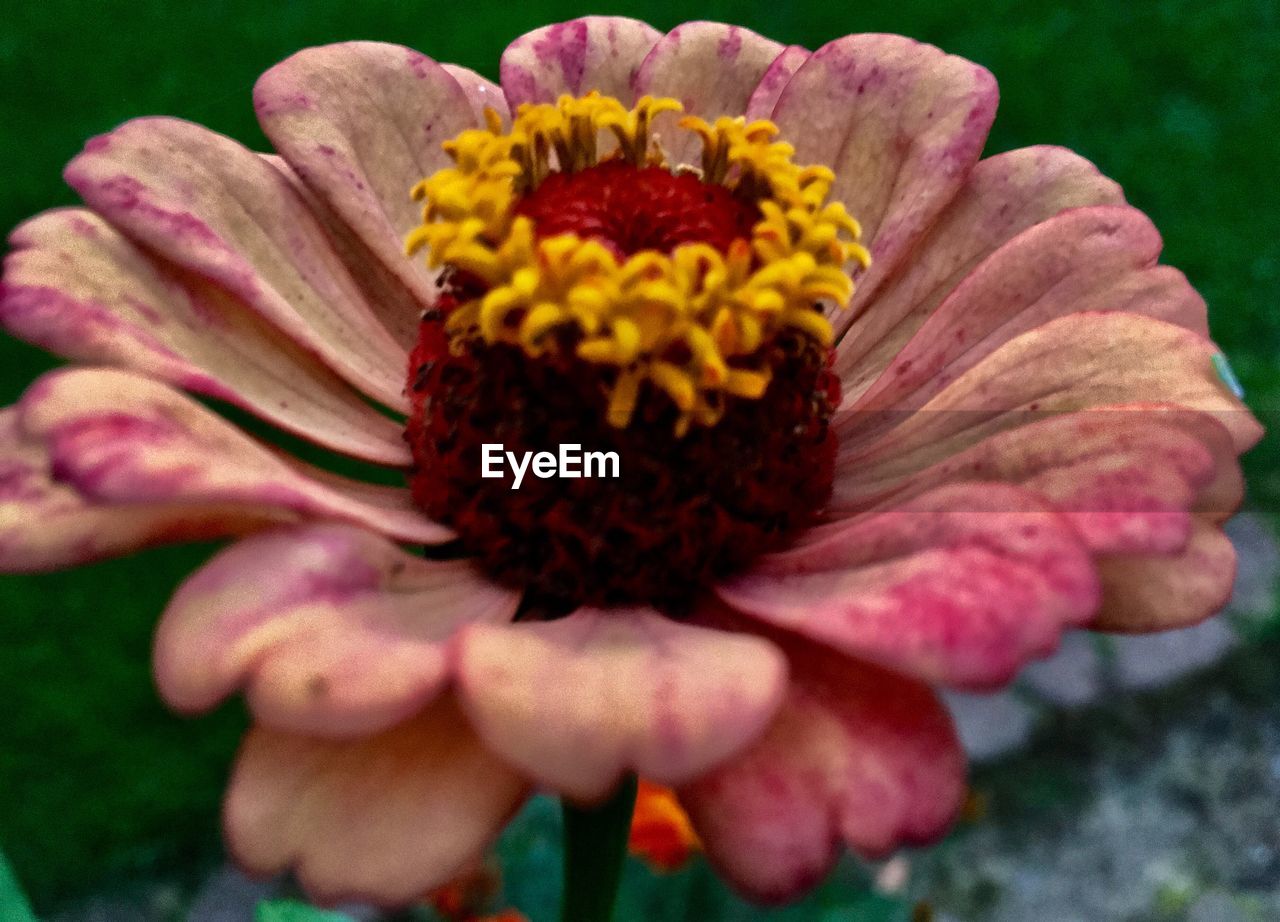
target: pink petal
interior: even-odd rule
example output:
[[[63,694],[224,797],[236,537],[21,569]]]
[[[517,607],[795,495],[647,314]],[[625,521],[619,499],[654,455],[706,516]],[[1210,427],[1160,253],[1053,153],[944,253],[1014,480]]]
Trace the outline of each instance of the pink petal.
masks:
[[[667,785],[688,781],[740,750],[766,726],[784,692],[786,672],[783,656],[771,643],[757,637],[683,624],[646,610],[580,610],[563,619],[506,626],[478,625],[465,629],[458,639],[458,693],[480,736],[491,749],[541,783],[575,800],[590,801],[604,797],[627,770]]]
[[[554,102],[562,93],[580,97],[593,90],[615,97],[628,106],[634,101],[633,81],[642,61],[662,34],[638,20],[609,16],[588,16],[536,29],[518,38],[507,47],[500,60],[501,84],[511,108],[526,102]]]
[[[778,902],[793,898],[817,884],[831,868],[843,843],[871,858],[881,856],[900,844],[930,841],[946,830],[959,810],[965,791],[965,760],[948,714],[928,686],[871,665],[795,643],[790,648],[793,677],[783,704],[766,734],[741,755],[678,791],[711,860],[732,885],[757,902]]]
[[[484,124],[484,114],[486,109],[494,109],[505,123],[510,121],[509,108],[501,87],[472,70],[455,64],[445,63],[440,65],[458,84],[467,96],[477,124]]]
[[[784,48],[765,71],[747,103],[745,114],[748,120],[772,118],[775,107],[782,93],[793,76],[812,54],[808,50],[800,46],[789,46]]]
[[[987,158],[978,163],[938,222],[917,245],[899,275],[887,281],[875,298],[874,308],[855,317],[856,311],[847,312],[836,320],[841,329],[847,328],[837,365],[844,378],[846,395],[856,396],[882,370],[941,303],[984,260],[1020,234],[1072,207],[1124,204],[1121,188],[1085,159],[1063,148],[1043,146],[1025,148]],[[1159,236],[1140,215],[1131,220],[1147,227],[1128,229],[1111,246],[1116,250],[1132,246],[1133,268],[1148,268],[1139,255],[1153,263],[1160,250]],[[1079,247],[1087,235],[1103,232],[1077,224],[1064,226],[1043,249],[1019,250],[1043,266],[1052,247]],[[1096,269],[1079,254],[1060,258],[1060,277],[1070,270],[1091,279]],[[1007,270],[1020,264],[1010,260],[1002,266]],[[1116,212],[1107,212],[1113,225]]]
[[[1236,572],[1236,555],[1230,541],[1216,525],[1197,516],[1189,542],[1179,553],[1167,555],[1138,555],[1109,557],[1100,562],[1104,596],[1100,613],[1090,627],[1100,630],[1127,633],[1140,633],[1186,627],[1198,623],[1222,608],[1230,598]]]
[[[404,237],[421,222],[421,206],[408,195],[413,184],[451,163],[441,145],[477,122],[471,96],[450,74],[432,60],[403,46],[372,42],[349,42],[305,49],[265,72],[254,87],[254,102],[262,128],[272,144],[328,210],[351,231],[373,261],[413,295],[419,309],[396,309],[381,318],[406,348],[415,342],[419,310],[435,300],[433,277],[421,260],[404,256]]]
[[[880,434],[860,413],[845,413],[834,423],[843,443],[840,463],[866,467],[921,451],[935,460],[948,457],[990,435],[1046,415],[1132,403],[1161,403],[1202,411],[1216,418],[1230,432],[1238,453],[1244,451],[1260,438],[1261,430],[1253,416],[1222,382],[1213,363],[1218,348],[1203,336],[1179,326],[1136,314],[1091,312],[1065,315],[1007,341],[954,379],[946,378],[944,388],[914,412],[890,414],[897,426]],[[874,438],[863,436],[861,426],[869,424]]]
[[[374,410],[337,376],[223,290],[193,275],[183,275],[148,258],[95,214],[82,208],[49,211],[21,225],[10,238],[13,250],[6,259],[0,321],[8,332],[79,362],[122,367],[182,388],[231,402],[294,433],[344,453],[380,463],[405,466],[409,460],[401,426]]]
[[[682,103],[686,114],[697,115],[711,121],[722,115],[738,116],[743,114],[753,93],[784,47],[745,28],[713,22],[689,22],[678,26],[657,41],[641,64],[634,83],[635,94],[674,98]],[[700,163],[701,143],[696,136],[676,128],[677,115],[666,113],[654,126],[670,163]]]
[[[481,746],[451,697],[445,697],[414,719],[375,736],[349,741],[320,740],[255,726],[246,737],[228,791],[224,816],[228,845],[234,857],[254,874],[272,875],[291,868],[311,898],[327,903],[354,898],[386,905],[404,905],[421,900],[428,891],[448,881],[468,863],[478,858],[528,793],[523,780]]]
[[[130,121],[108,134],[91,140],[63,174],[89,205],[130,238],[177,266],[223,287],[364,392],[399,410],[408,409],[403,393],[407,353],[382,324],[339,259],[322,227],[281,173],[236,142],[201,127],[175,119],[149,118]]]
[[[282,509],[252,509],[220,503],[154,503],[143,505],[115,505],[90,502],[71,488],[55,482],[47,450],[21,428],[17,406],[0,410],[0,572],[37,572],[61,569],[127,553],[145,547],[245,533],[281,519]]]
[[[426,518],[413,506],[408,489],[377,486],[352,481],[285,459],[184,395],[154,381],[116,370],[85,369],[51,372],[27,390],[20,404],[22,427],[47,447],[55,476],[85,497],[101,503],[194,503],[233,506],[280,516],[341,520],[358,524],[407,542],[434,543],[450,539],[450,531]]]
[[[1242,484],[1231,439],[1219,422],[1205,414],[1163,405],[1131,406],[1072,413],[1033,421],[998,433],[932,464],[933,445],[916,452],[887,456],[874,464],[846,463],[838,468],[830,514],[838,517],[852,515],[869,508],[890,506],[944,484],[968,481],[999,481],[1031,489],[1067,517],[1094,553],[1178,552],[1190,536],[1190,510],[1213,511],[1225,517],[1239,502]]]
[[[866,303],[878,286],[897,271],[902,260],[956,194],[977,161],[994,116],[998,94],[994,78],[980,66],[900,36],[869,34],[847,36],[821,47],[800,67],[782,92],[773,114],[785,137],[797,147],[796,163],[830,165],[838,177],[831,198],[842,201],[860,222],[873,255],[873,267],[862,276],[853,309]]]
[[[718,594],[736,609],[839,650],[936,683],[974,687],[994,686],[1006,682],[1025,661],[1052,652],[1063,629],[1086,622],[1098,610],[1098,580],[1088,553],[1069,524],[1030,493],[1000,484],[966,484],[940,488],[890,510],[865,515],[823,534],[818,541],[760,559],[751,571],[718,587]]]
[[[411,716],[437,696],[449,678],[445,644],[458,627],[476,621],[507,621],[515,612],[520,596],[483,578],[467,561],[430,561],[404,551],[375,534],[345,525],[313,525],[269,531],[234,544],[188,578],[172,599],[159,626],[155,647],[155,672],[160,692],[172,707],[187,712],[207,710],[242,687],[257,721],[275,728],[329,737],[379,732]]]
[[[864,414],[878,410],[900,411],[920,406],[949,382],[1015,336],[1062,316],[1087,311],[1116,311],[1138,314],[1182,326],[1205,337],[1208,333],[1205,303],[1177,269],[1156,264],[1162,241],[1145,215],[1129,207],[1097,207],[1070,210],[1018,235],[966,276],[905,345],[891,336],[882,343],[899,351],[885,368],[886,353],[879,347],[861,361],[868,376],[879,366],[885,370],[852,406]]]

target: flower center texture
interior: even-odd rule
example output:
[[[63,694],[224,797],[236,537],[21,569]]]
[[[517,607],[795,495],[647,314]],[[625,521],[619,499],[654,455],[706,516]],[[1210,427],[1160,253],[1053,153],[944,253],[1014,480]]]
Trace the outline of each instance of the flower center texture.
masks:
[[[848,303],[854,289],[848,269],[869,264],[857,224],[840,203],[826,201],[834,177],[826,167],[799,167],[771,122],[685,117],[678,125],[702,138],[701,167],[668,164],[651,126],[656,115],[681,108],[674,100],[643,98],[630,111],[613,98],[594,94],[519,108],[509,131],[491,111],[486,129],[466,130],[444,147],[455,163],[417,184],[412,195],[424,202],[423,221],[405,245],[440,270],[438,300],[424,315],[409,370],[413,497],[427,513],[457,530],[463,547],[500,581],[527,588],[530,610],[547,617],[581,605],[651,604],[677,614],[707,581],[731,573],[812,523],[830,494],[836,444],[827,422],[840,401],[839,381],[831,370],[832,330],[825,311]]]

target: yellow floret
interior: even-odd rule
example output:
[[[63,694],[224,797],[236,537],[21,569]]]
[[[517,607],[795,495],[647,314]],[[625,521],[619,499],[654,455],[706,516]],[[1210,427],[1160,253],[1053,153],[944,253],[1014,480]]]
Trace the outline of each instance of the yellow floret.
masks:
[[[594,93],[578,98],[563,96],[555,104],[521,105],[508,132],[493,111],[486,112],[487,128],[466,130],[444,146],[455,164],[416,184],[411,195],[424,203],[422,224],[407,235],[406,250],[411,255],[425,249],[431,267],[450,266],[483,280],[488,291],[450,313],[446,328],[456,343],[472,338],[517,345],[532,357],[557,344],[554,332],[571,328],[578,333],[576,355],[583,361],[617,368],[607,408],[607,420],[616,427],[628,426],[645,381],[665,393],[680,412],[676,431],[682,435],[693,424],[714,425],[722,415],[726,396],[757,400],[771,381],[766,348],[779,331],[793,329],[827,347],[833,339],[824,306],[846,306],[854,290],[849,265],[866,268],[871,256],[859,242],[860,227],[840,203],[826,201],[834,176],[828,168],[793,164],[794,147],[777,139],[778,127],[765,120],[684,118],[678,125],[699,135],[703,141],[702,178],[756,201],[761,216],[748,241],[736,241],[725,254],[704,243],[682,244],[668,254],[647,250],[621,260],[599,242],[569,234],[537,240],[531,220],[513,214],[517,201],[555,171],[574,173],[599,163],[601,132],[612,134],[617,146],[607,156],[643,166],[667,164],[649,136],[656,116],[683,108],[674,100],[645,97],[629,110],[613,98]]]

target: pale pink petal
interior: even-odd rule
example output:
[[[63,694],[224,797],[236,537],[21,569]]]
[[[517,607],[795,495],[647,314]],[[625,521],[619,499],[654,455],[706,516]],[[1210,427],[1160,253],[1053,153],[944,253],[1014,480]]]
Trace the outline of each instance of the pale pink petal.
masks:
[[[418,902],[432,889],[443,884],[482,853],[528,794],[524,780],[481,746],[451,696],[446,696],[420,715],[378,735],[351,741],[320,740],[255,726],[246,737],[229,786],[224,813],[227,842],[234,858],[254,874],[270,875],[291,869],[312,899],[327,903],[354,898],[391,906]]]
[[[119,366],[197,393],[231,402],[293,433],[339,451],[379,463],[404,466],[410,461],[401,426],[372,408],[340,378],[225,291],[191,274],[185,276],[145,255],[92,212],[80,208],[49,211],[21,225],[9,239],[14,249],[6,258],[3,292],[0,296],[0,322],[8,332],[80,363]]]
[[[844,379],[846,396],[856,396],[895,356],[950,292],[987,257],[1024,231],[1072,207],[1124,204],[1122,189],[1083,158],[1064,148],[1042,146],[1019,149],[979,161],[949,206],[912,251],[899,274],[887,280],[875,297],[874,308],[860,313],[857,306],[837,318],[838,329],[845,330],[836,364]],[[1131,230],[1113,248],[1126,244],[1153,263],[1161,242],[1154,231]],[[1083,235],[1091,230],[1068,225],[1054,237],[1054,246],[1081,245],[1068,231]],[[1092,277],[1095,267],[1085,261],[1065,264],[1083,276]],[[859,294],[858,305],[867,303]]]
[[[689,625],[646,610],[580,610],[562,619],[505,626],[478,625],[465,629],[458,638],[458,688],[462,703],[487,746],[536,780],[575,800],[590,801],[604,797],[628,770],[665,785],[688,781],[740,750],[766,726],[783,695],[786,678],[784,657],[771,643],[757,637]]]
[[[1197,516],[1189,542],[1178,554],[1115,556],[1100,560],[1104,597],[1099,615],[1090,625],[1093,629],[1125,633],[1144,633],[1194,625],[1222,608],[1230,598],[1236,572],[1236,554],[1230,541],[1215,524]]]
[[[884,371],[861,397],[845,403],[865,415],[878,409],[899,412],[918,407],[983,357],[1020,334],[1066,314],[1090,311],[1120,311],[1152,317],[1208,336],[1205,302],[1177,269],[1156,264],[1162,240],[1146,216],[1126,206],[1071,209],[1020,234],[967,275],[905,345],[892,336],[883,341],[898,351],[891,359],[879,347],[864,358],[847,397],[855,397],[878,367]]]
[[[381,318],[406,348],[415,342],[419,311],[434,300],[433,277],[421,259],[409,259],[404,252],[405,235],[421,222],[421,207],[408,194],[415,183],[451,163],[441,145],[464,129],[478,125],[470,95],[439,65],[419,53],[398,45],[370,42],[350,42],[304,49],[264,73],[254,87],[254,101],[260,124],[272,144],[330,213],[350,229],[368,256],[414,296],[418,310],[396,307]]]
[[[951,456],[991,434],[1025,424],[1037,416],[1130,403],[1164,403],[1210,414],[1227,428],[1239,453],[1252,446],[1262,435],[1257,421],[1221,380],[1213,362],[1218,349],[1207,338],[1180,326],[1132,313],[1070,313],[1011,339],[953,380],[914,413],[892,414],[897,426],[868,440],[861,436],[861,427],[869,422],[859,413],[845,413],[834,422],[843,444],[839,465],[853,465],[850,471],[918,453],[929,457],[928,463]]]
[[[721,23],[697,21],[681,24],[657,41],[641,64],[634,83],[635,96],[671,97],[683,104],[685,114],[699,116],[711,122],[721,115],[736,117],[744,113],[752,94],[784,47],[745,28]],[[655,132],[670,163],[700,163],[701,143],[695,135],[676,128],[677,115],[667,112],[655,122]]]
[[[485,109],[493,109],[505,123],[510,121],[510,114],[507,102],[500,86],[468,68],[449,63],[439,65],[457,82],[466,95],[474,113],[476,124],[485,124]]]
[[[820,48],[796,71],[779,98],[773,115],[785,138],[796,146],[796,163],[829,165],[838,177],[831,193],[859,220],[873,256],[873,267],[861,277],[853,311],[866,302],[882,282],[897,272],[906,255],[959,190],[979,157],[995,112],[998,94],[994,78],[982,67],[901,36],[866,34],[843,37]]]
[[[793,898],[817,884],[833,866],[842,844],[875,858],[902,844],[929,841],[940,835],[954,819],[965,793],[965,760],[948,714],[928,686],[871,665],[807,645],[791,645],[792,677],[785,700],[767,733],[747,751],[678,791],[712,862],[736,889],[758,902],[777,902]]]
[[[1175,552],[1181,549],[1190,534],[1190,510],[1227,516],[1239,503],[1243,486],[1230,436],[1217,421],[1203,413],[1162,405],[1132,405],[1031,419],[1024,425],[997,433],[957,453],[924,467],[934,456],[931,450],[884,457],[875,464],[846,464],[838,467],[829,514],[840,518],[872,508],[890,506],[946,483],[984,480],[1011,483],[1032,490],[1066,515],[1093,553]]]
[[[745,112],[747,120],[772,118],[775,107],[782,93],[793,76],[812,54],[808,50],[800,46],[789,46],[783,49],[763,74],[759,83],[748,100]]]
[[[643,59],[661,36],[660,32],[638,20],[609,16],[588,16],[536,29],[518,38],[505,49],[500,62],[501,86],[513,111],[518,104],[554,102],[562,93],[580,97],[594,90],[630,105],[634,99],[633,81]]]
[[[250,508],[219,503],[151,503],[143,505],[118,505],[93,502],[54,480],[49,454],[41,444],[22,430],[17,406],[0,410],[0,572],[38,572],[62,569],[131,552],[146,547],[246,533],[276,521],[291,521],[295,516],[280,509]]]
[[[336,254],[325,232],[287,179],[257,155],[228,138],[191,123],[165,117],[131,120],[109,134],[92,139],[63,175],[93,209],[135,241],[179,267],[210,280],[241,300],[364,392],[399,410],[408,409],[403,393],[408,353],[388,332]]]
[[[964,484],[937,489],[893,509],[853,519],[814,542],[759,559],[750,571],[717,587],[718,594],[734,608],[842,651],[936,683],[973,687],[994,686],[1008,681],[1025,661],[1052,652],[1063,629],[1083,623],[1095,614],[1099,600],[1098,581],[1090,555],[1068,522],[1031,493],[1000,484]]]
[[[22,427],[46,446],[56,479],[74,488],[80,495],[102,503],[188,503],[234,505],[312,519],[349,521],[408,542],[435,543],[450,539],[451,532],[426,518],[413,506],[408,489],[358,483],[294,462],[261,444],[183,394],[151,380],[117,370],[83,369],[52,372],[33,384],[20,401]]]
[[[423,312],[423,303],[418,294],[376,256],[347,223],[308,187],[282,157],[272,154],[259,154],[260,158],[286,179],[327,233],[331,246],[359,286],[367,302],[377,306],[377,313],[386,327],[403,347],[409,351],[416,342],[417,329]],[[440,270],[425,270],[434,283],[439,278]]]
[[[520,596],[482,577],[467,560],[429,561],[369,532],[344,525],[313,525],[268,531],[232,545],[187,579],[170,602],[156,635],[154,664],[158,687],[170,706],[186,712],[207,710],[242,687],[256,720],[274,728],[325,736],[362,735],[383,730],[415,714],[441,691],[449,678],[446,643],[459,626],[476,621],[508,621],[515,612]]]

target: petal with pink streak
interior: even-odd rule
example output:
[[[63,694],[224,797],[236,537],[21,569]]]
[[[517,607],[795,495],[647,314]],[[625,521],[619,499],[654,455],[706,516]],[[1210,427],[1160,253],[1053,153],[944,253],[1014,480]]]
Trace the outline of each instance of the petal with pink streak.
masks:
[[[401,411],[408,409],[403,389],[408,352],[392,337],[340,260],[324,230],[286,178],[257,155],[228,138],[191,123],[165,118],[136,119],[88,142],[83,153],[71,161],[63,175],[91,207],[131,239],[179,267],[224,288],[365,393]]]
[[[400,425],[374,410],[342,380],[225,291],[191,275],[184,276],[147,257],[90,210],[64,209],[45,213],[21,225],[12,235],[0,303],[0,322],[8,332],[80,363],[118,366],[170,384],[233,403],[293,433],[344,453],[379,463],[406,467],[410,460]]]
[[[476,625],[463,630],[457,643],[459,697],[482,738],[491,749],[538,781],[577,801],[595,801],[605,796],[628,770],[666,785],[688,781],[742,749],[764,729],[782,697],[786,679],[785,659],[773,644],[758,637],[679,623],[648,610],[580,610],[562,619],[505,626]]]
[[[423,310],[423,301],[401,279],[376,256],[349,225],[307,186],[282,157],[274,154],[259,154],[260,158],[286,179],[324,229],[335,252],[357,282],[367,301],[377,306],[379,314],[387,328],[401,345],[408,351],[416,342],[417,330]],[[434,285],[439,276],[439,270],[426,270]]]
[[[360,735],[382,731],[418,712],[443,689],[449,677],[446,649],[449,638],[460,626],[477,621],[508,622],[518,606],[519,594],[486,580],[466,560],[429,561],[365,530],[343,525],[308,525],[262,533],[230,546],[188,579],[173,597],[159,626],[155,646],[155,672],[159,689],[170,706],[188,712],[207,710],[240,688],[246,688],[250,707],[257,721],[273,728],[328,737]]]
[[[1101,559],[1099,568],[1103,583],[1103,603],[1098,616],[1089,626],[1094,629],[1122,633],[1141,633],[1187,627],[1200,622],[1225,606],[1230,598],[1236,572],[1236,555],[1231,543],[1218,526],[1198,516],[1194,519],[1191,537],[1179,553],[1164,555],[1119,555]]]
[[[721,23],[697,21],[681,24],[657,41],[641,64],[634,83],[635,96],[671,97],[683,104],[685,114],[699,116],[713,122],[719,116],[737,117],[744,114],[752,94],[785,47],[745,28]],[[700,164],[701,142],[697,136],[676,127],[677,114],[667,113],[656,119],[654,129],[670,162]]]
[[[224,806],[225,833],[232,856],[254,874],[273,875],[292,868],[306,893],[324,904],[353,899],[391,906],[414,904],[479,857],[528,794],[524,780],[481,746],[451,696],[446,696],[421,714],[381,734],[350,741],[322,740],[257,726],[248,733],[237,761]]]
[[[413,506],[408,489],[359,483],[292,461],[261,444],[183,394],[154,381],[116,370],[75,369],[49,373],[30,387],[19,403],[22,427],[47,448],[55,478],[76,490],[81,496],[100,503],[193,503],[229,505],[298,517],[352,522],[405,541],[434,544],[452,538],[452,532],[426,518]]]
[[[414,296],[419,310],[396,309],[381,319],[406,348],[415,342],[419,311],[434,300],[433,276],[421,260],[404,256],[404,237],[421,222],[421,207],[408,194],[417,181],[452,163],[441,144],[478,123],[470,94],[442,67],[420,53],[399,45],[360,41],[309,48],[295,54],[261,75],[254,88],[255,107],[264,133],[304,183],[353,234],[372,258]]]
[[[892,509],[856,518],[812,543],[761,558],[750,571],[719,586],[716,591],[733,608],[847,653],[934,683],[979,688],[1003,684],[1027,661],[1053,651],[1064,629],[1084,623],[1096,613],[1099,597],[1098,579],[1088,552],[1068,522],[1030,492],[999,484],[964,484],[940,488]]]
[[[876,464],[849,463],[838,466],[829,513],[842,518],[873,508],[891,506],[948,482],[993,481],[1014,484],[1034,491],[1067,516],[1093,553],[1175,552],[1181,549],[1190,534],[1190,510],[1227,516],[1240,502],[1242,483],[1231,439],[1219,422],[1205,414],[1164,405],[1133,405],[1041,418],[991,436],[955,454],[922,468],[934,455],[929,451],[884,457]]]
[[[536,29],[518,38],[505,49],[500,62],[501,85],[511,108],[526,102],[541,103],[554,102],[562,93],[580,97],[593,90],[618,99],[626,106],[634,101],[633,82],[642,61],[661,36],[660,32],[638,20],[609,16],[588,16]]]
[[[1010,339],[1061,316],[1088,311],[1133,313],[1182,326],[1202,336],[1208,336],[1206,304],[1179,270],[1155,264],[1161,247],[1160,237],[1147,217],[1133,208],[1104,206],[1069,210],[1018,235],[966,276],[905,345],[892,337],[883,341],[898,351],[886,368],[879,347],[867,356],[862,369],[869,375],[879,366],[884,370],[861,397],[848,403],[863,415],[876,410],[898,412],[920,406],[959,375]],[[852,395],[861,387],[854,378]]]
[[[794,898],[818,883],[833,866],[842,843],[869,857],[879,857],[901,844],[926,842],[942,834],[955,818],[965,793],[965,760],[948,713],[928,686],[880,668],[806,645],[791,645],[792,677],[784,703],[764,736],[738,757],[678,790],[712,863],[737,889],[756,901],[772,903]]]
[[[1218,350],[1210,340],[1181,326],[1132,313],[1087,312],[1064,315],[1004,343],[946,385],[919,409],[903,414],[891,414],[895,427],[863,437],[860,426],[876,423],[855,412],[841,414],[834,423],[842,442],[839,464],[867,467],[919,453],[931,462],[951,456],[990,435],[1048,415],[1130,403],[1163,403],[1208,413],[1228,430],[1238,453],[1257,443],[1262,431],[1254,417],[1221,380],[1213,363]]]
[[[39,572],[62,569],[120,555],[146,547],[247,533],[276,521],[290,521],[296,517],[280,509],[256,509],[219,503],[150,503],[143,505],[117,505],[88,501],[71,488],[55,481],[48,452],[21,428],[17,406],[0,410],[0,572]]]
[[[1021,233],[1071,208],[1124,204],[1123,193],[1117,184],[1101,174],[1093,164],[1067,149],[1037,145],[980,160],[936,223],[916,246],[900,273],[886,282],[875,298],[874,308],[858,315],[857,308],[835,318],[839,329],[844,331],[837,362],[848,395],[860,393],[950,294],[982,261]],[[1117,243],[1131,243],[1153,262],[1161,244],[1154,230],[1143,234],[1133,231]],[[1090,264],[1081,261],[1070,266],[1082,274],[1093,271]],[[1079,245],[1072,237],[1056,239],[1058,245]]]
[[[774,120],[796,149],[796,163],[830,165],[837,177],[831,193],[860,221],[874,260],[871,269],[862,275],[853,306],[855,311],[896,271],[907,254],[960,189],[980,154],[995,113],[998,94],[994,78],[984,68],[925,44],[895,35],[863,34],[844,37],[819,48],[798,70],[782,92],[774,111]]]
[[[468,68],[449,63],[439,65],[456,81],[467,97],[478,125],[485,124],[485,109],[493,109],[505,123],[510,121],[510,114],[507,102],[500,86]]]
[[[778,100],[793,76],[812,54],[808,50],[800,46],[789,46],[784,48],[765,71],[748,101],[745,113],[748,120],[763,119],[771,119]]]

